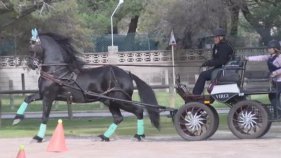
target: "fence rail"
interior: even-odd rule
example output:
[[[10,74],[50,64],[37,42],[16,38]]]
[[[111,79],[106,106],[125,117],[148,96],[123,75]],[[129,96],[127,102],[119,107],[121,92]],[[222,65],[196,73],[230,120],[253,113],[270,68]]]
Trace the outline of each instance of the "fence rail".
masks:
[[[67,104],[67,112],[65,111],[50,115],[52,116],[50,117],[59,117],[63,118],[67,117],[70,119],[72,119],[74,117],[82,117],[99,116],[108,116],[108,114],[104,113],[95,114],[94,112],[84,112],[80,112],[73,114],[72,108],[71,104]],[[4,114],[2,111],[2,102],[1,95],[5,95],[24,94],[36,93],[39,91],[37,90],[0,90],[0,128],[1,126],[2,120],[1,120],[2,118],[6,119],[11,118],[11,115],[13,114],[8,113],[10,114],[5,113],[4,117],[3,114]],[[153,84],[152,89],[170,89],[172,88],[171,85],[154,85]],[[41,112],[37,112],[35,113],[28,113],[31,115],[27,117],[29,118],[40,118],[41,116]],[[13,97],[10,97],[10,103],[14,103]],[[129,116],[131,114],[125,114]],[[133,88],[136,89],[136,88],[137,87]]]
[[[171,50],[155,50],[151,51],[144,51],[122,52],[113,53],[103,52],[95,53],[91,52],[87,52],[80,54],[80,58],[84,60],[88,64],[120,64],[120,66],[123,64],[148,64],[157,65],[163,63],[167,64],[171,64],[172,61]],[[175,50],[175,64],[181,64],[181,63],[185,64],[193,62],[203,61],[211,57],[211,49],[191,49],[187,50]],[[26,56],[22,56],[18,55],[19,56],[0,56],[0,69],[26,67]],[[236,48],[236,54],[244,56],[245,55],[252,55],[263,54],[266,52],[264,48]]]

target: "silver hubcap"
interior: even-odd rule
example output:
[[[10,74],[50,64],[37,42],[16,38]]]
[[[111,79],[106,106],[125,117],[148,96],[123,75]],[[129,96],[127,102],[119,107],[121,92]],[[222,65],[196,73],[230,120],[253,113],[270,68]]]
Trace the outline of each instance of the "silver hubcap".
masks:
[[[198,113],[193,114],[190,112],[189,111],[185,118],[185,121],[188,123],[185,123],[186,126],[193,131],[197,131],[198,130],[202,127],[203,123],[203,121],[206,119],[202,118],[202,114],[198,114]]]
[[[255,114],[252,113],[252,111],[244,111],[244,113],[243,111],[238,119],[239,124],[243,127],[247,129],[250,129],[256,126],[254,125],[257,125],[257,122],[254,120],[257,120],[257,116],[256,118]]]

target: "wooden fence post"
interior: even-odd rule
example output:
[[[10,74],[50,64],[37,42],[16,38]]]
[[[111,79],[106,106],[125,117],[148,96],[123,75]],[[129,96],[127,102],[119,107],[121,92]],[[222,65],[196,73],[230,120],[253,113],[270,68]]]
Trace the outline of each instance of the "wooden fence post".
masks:
[[[1,99],[1,93],[0,96],[0,129],[2,125],[2,99],[1,101],[2,97]],[[1,90],[1,89],[0,88],[0,90]]]
[[[169,76],[168,80],[169,82],[169,103],[170,107],[174,108],[175,106],[175,88],[172,86],[174,85],[173,82],[173,76],[172,71],[170,68],[168,72]]]
[[[14,95],[12,94],[9,95],[10,101],[10,107],[12,111],[14,108]],[[11,92],[14,88],[13,87],[13,80],[9,80],[9,89]]]
[[[25,77],[23,72],[21,75],[22,86],[22,90],[25,90]],[[25,93],[21,94],[25,97]]]
[[[167,68],[165,71],[164,69],[164,74],[165,82],[164,80],[165,84],[165,85],[169,85],[170,87],[169,82],[169,72]],[[169,89],[166,89],[166,92],[169,92]]]
[[[72,104],[71,103],[67,103],[68,111],[68,118],[71,120],[73,117]]]

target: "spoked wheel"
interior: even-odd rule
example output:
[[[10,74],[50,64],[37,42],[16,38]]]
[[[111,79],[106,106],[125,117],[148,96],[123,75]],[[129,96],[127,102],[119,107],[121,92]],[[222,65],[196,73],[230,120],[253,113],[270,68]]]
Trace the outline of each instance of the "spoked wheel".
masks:
[[[210,137],[214,134],[218,127],[219,123],[219,119],[218,115],[216,111],[213,107],[205,105],[201,103],[197,102],[190,102],[181,107],[177,112],[175,116],[174,123],[176,129],[178,133],[183,139],[193,141],[204,140]]]
[[[244,139],[252,139],[261,137],[268,132],[269,128],[270,130],[271,123],[269,120],[269,114],[267,109],[260,103],[254,101],[244,100],[246,101],[241,101],[235,104],[230,110],[228,116],[228,124],[229,128],[233,134],[239,138]]]

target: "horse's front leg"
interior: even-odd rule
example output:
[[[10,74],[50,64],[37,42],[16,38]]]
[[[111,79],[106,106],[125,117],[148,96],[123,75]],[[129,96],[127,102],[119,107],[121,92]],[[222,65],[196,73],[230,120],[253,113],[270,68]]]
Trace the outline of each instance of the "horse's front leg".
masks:
[[[52,104],[54,100],[54,98],[46,97],[44,97],[43,100],[43,110],[41,122],[38,133],[32,138],[38,142],[42,142],[45,136],[45,135],[47,128],[47,123],[49,119],[49,115],[51,110]]]
[[[30,95],[25,98],[23,103],[22,103],[17,111],[13,121],[13,125],[16,125],[17,124],[24,119],[24,114],[29,104],[34,101],[40,100],[42,99],[39,93],[35,93],[35,94]]]

